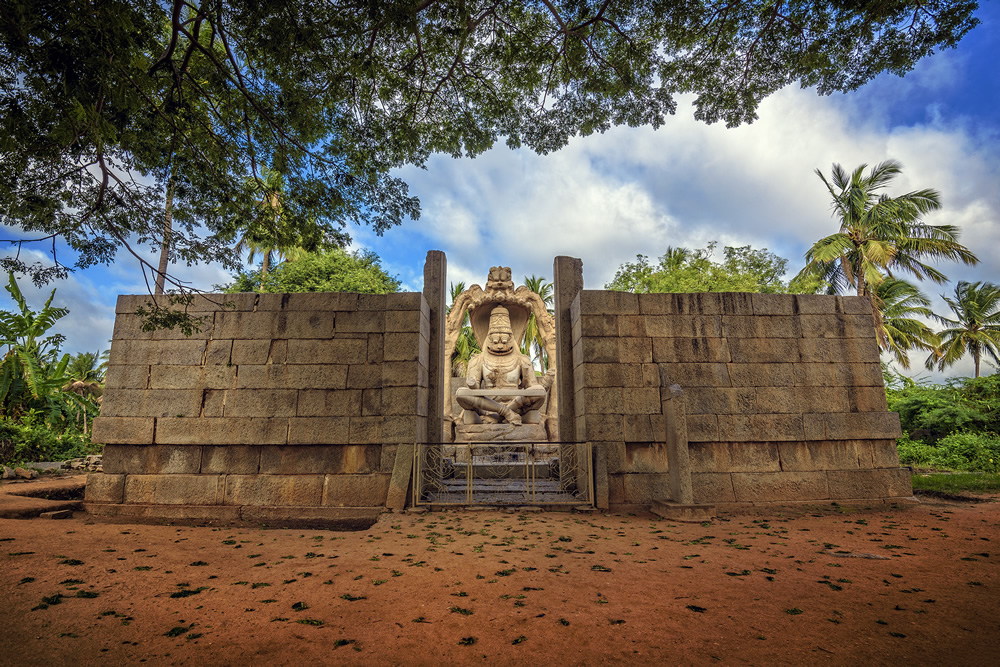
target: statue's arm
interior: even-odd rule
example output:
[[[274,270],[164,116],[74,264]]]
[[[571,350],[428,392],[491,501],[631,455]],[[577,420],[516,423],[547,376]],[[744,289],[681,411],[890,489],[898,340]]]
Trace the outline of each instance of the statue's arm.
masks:
[[[466,385],[471,389],[479,389],[482,381],[482,359],[481,354],[477,353],[471,357],[467,368]]]
[[[522,388],[526,388],[537,385],[539,384],[536,377],[533,366],[529,357],[525,355],[522,355],[521,364]]]

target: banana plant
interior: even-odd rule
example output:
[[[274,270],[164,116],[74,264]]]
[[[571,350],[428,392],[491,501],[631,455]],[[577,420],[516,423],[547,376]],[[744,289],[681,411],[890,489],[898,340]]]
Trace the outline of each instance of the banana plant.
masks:
[[[0,411],[5,416],[17,419],[31,411],[44,414],[47,422],[53,425],[65,424],[68,418],[74,419],[95,405],[85,397],[61,390],[72,379],[67,371],[71,355],[65,354],[58,358],[59,348],[66,338],[60,334],[46,335],[56,322],[69,313],[68,309],[51,305],[55,294],[53,290],[41,311],[35,312],[29,306],[11,272],[6,288],[17,307],[17,312],[0,311],[0,344],[7,348],[0,362]]]

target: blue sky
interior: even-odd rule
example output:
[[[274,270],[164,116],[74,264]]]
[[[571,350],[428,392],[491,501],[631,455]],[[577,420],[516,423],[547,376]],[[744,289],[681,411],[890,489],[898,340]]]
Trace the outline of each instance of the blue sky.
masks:
[[[553,256],[570,255],[583,259],[585,287],[601,289],[621,264],[642,253],[655,259],[669,246],[750,245],[787,257],[792,274],[800,269],[804,252],[816,240],[837,230],[824,186],[813,172],[817,167],[828,173],[835,162],[849,169],[894,157],[905,167],[890,195],[930,186],[941,191],[944,208],[926,218],[930,223],[959,225],[963,241],[982,261],[976,268],[946,263],[939,267],[953,280],[1000,281],[1000,74],[1000,5],[985,1],[978,13],[982,23],[956,47],[924,59],[904,78],[884,74],[855,93],[819,97],[812,89],[787,88],[764,101],[755,124],[734,129],[694,122],[689,100],[682,98],[677,114],[658,130],[621,128],[572,142],[561,151],[544,157],[499,146],[473,160],[434,155],[424,169],[406,168],[399,172],[422,202],[422,216],[378,237],[366,228],[351,228],[355,246],[377,251],[388,271],[401,279],[404,289],[421,290],[423,258],[430,248],[447,252],[450,281],[482,284],[491,265],[511,266],[516,279],[532,274],[551,278]],[[111,335],[116,294],[146,292],[137,263],[124,256],[112,266],[83,270],[40,291],[23,281],[22,288],[37,307],[56,286],[56,303],[72,309],[59,328],[67,335],[66,352],[105,349]],[[175,272],[203,290],[231,279],[215,266],[175,267]],[[970,359],[941,374],[922,371],[922,357],[912,372],[932,379],[972,373]],[[951,292],[954,285],[922,284],[939,314],[948,312],[938,295]],[[4,292],[0,307],[11,307]]]

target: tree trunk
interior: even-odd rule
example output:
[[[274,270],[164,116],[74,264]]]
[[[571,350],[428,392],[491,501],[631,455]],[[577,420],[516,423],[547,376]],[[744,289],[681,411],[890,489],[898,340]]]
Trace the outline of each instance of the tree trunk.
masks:
[[[165,276],[168,264],[169,254],[169,242],[172,229],[172,208],[174,189],[174,178],[172,172],[167,184],[163,231],[163,237],[160,254],[155,286],[155,294],[159,295],[164,293]]]
[[[980,367],[981,357],[980,353],[977,351],[973,354],[975,366],[975,378],[980,378]]]
[[[270,265],[270,252],[269,250],[264,253],[264,256],[262,262],[261,279],[261,283],[263,286],[263,281],[266,277],[268,273]]]

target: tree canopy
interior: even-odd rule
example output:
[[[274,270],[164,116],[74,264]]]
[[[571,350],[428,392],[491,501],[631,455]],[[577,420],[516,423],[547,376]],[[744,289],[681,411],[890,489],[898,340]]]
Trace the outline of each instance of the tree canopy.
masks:
[[[281,206],[286,238],[336,236],[347,222],[370,225],[379,233],[419,213],[419,203],[391,170],[405,164],[422,165],[432,152],[475,156],[499,140],[543,153],[561,148],[573,136],[601,132],[615,125],[661,125],[676,109],[678,94],[693,94],[696,118],[733,126],[754,120],[761,99],[796,80],[822,94],[855,89],[885,70],[901,75],[934,49],[952,47],[976,24],[974,0],[833,2],[585,1],[574,0],[363,2],[187,0],[16,0],[5,4],[0,27],[0,223],[14,229],[14,242],[51,241],[53,265],[29,264],[19,254],[0,260],[0,265],[42,281],[66,274],[54,240],[60,238],[74,250],[76,267],[110,262],[123,247],[145,263],[140,246],[160,247],[165,196],[170,192],[173,229],[167,234],[170,256],[183,262],[215,261],[232,270],[240,261],[232,247],[259,205],[265,167],[286,183]]]
[[[278,293],[301,292],[350,292],[382,294],[399,291],[400,282],[382,269],[379,257],[370,251],[351,253],[337,247],[325,252],[315,253],[303,252],[293,261],[285,261],[264,275],[262,271],[239,275],[234,283],[223,289],[230,293],[247,292]]]
[[[788,261],[765,249],[759,250],[747,246],[723,248],[723,262],[716,261],[712,258],[716,245],[713,241],[705,249],[669,248],[656,265],[651,265],[647,256],[638,255],[637,260],[620,266],[612,281],[604,286],[607,289],[640,293],[659,292],[687,293],[698,292],[813,293],[823,286],[822,281],[810,276],[798,278],[789,283],[783,281]]]

